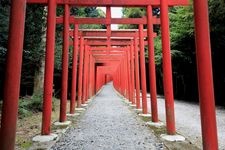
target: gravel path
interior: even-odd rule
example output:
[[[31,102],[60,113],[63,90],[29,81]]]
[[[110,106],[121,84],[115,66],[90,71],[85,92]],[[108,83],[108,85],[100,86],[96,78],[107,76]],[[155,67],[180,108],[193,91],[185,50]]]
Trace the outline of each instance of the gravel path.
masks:
[[[73,150],[77,149],[82,150],[143,150],[141,149],[159,150],[163,149],[163,145],[160,142],[154,135],[135,114],[130,111],[126,105],[122,102],[120,97],[116,95],[110,83],[104,87],[102,91],[92,102],[85,113],[80,120],[76,127],[69,129],[65,135],[52,148],[52,150]]]
[[[177,100],[175,100],[175,115],[177,132],[178,132],[188,138],[191,142],[195,144],[200,148],[202,148],[201,127],[200,115],[200,111],[198,103],[193,103],[185,101]],[[221,150],[225,150],[225,109],[221,107],[217,107],[216,113],[217,119],[218,136],[219,148]],[[158,109],[159,119],[164,122],[165,122],[166,118],[165,117],[165,100],[162,98],[158,98]],[[150,99],[149,97],[148,99],[148,104],[149,112],[151,112],[150,109]],[[148,98],[149,96],[149,94],[148,93]]]

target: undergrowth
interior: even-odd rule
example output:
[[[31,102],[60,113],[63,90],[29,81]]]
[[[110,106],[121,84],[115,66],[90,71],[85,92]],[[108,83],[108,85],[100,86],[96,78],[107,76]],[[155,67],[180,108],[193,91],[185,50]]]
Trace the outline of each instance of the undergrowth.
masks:
[[[36,94],[32,96],[27,96],[20,99],[19,102],[19,107],[18,114],[20,119],[31,116],[33,113],[37,113],[42,111],[43,110],[42,105],[43,101],[43,97],[42,94]],[[55,107],[55,102],[54,104],[55,98],[53,98],[52,103],[53,103],[52,108],[54,111]]]

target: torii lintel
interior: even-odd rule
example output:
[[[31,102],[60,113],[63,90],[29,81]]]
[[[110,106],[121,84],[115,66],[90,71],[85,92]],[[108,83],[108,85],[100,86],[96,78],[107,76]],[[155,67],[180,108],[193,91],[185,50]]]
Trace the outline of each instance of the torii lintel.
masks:
[[[122,7],[120,6],[129,7],[144,7],[150,5],[156,7],[160,6],[160,0],[122,0],[124,1],[118,0],[82,0],[56,0],[56,3],[59,4],[67,4],[77,6],[105,6]],[[187,0],[168,0],[168,4],[169,6],[184,5],[189,5],[189,1]],[[47,5],[48,0],[27,0],[27,3],[34,3],[45,4]]]

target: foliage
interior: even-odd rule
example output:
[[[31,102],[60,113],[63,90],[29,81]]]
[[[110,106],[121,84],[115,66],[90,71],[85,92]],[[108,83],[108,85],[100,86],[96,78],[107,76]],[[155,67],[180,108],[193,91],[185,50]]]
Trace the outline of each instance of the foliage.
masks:
[[[32,113],[36,113],[40,111],[42,111],[42,97],[35,96],[33,97],[25,97],[19,100],[19,118],[22,118],[32,115]]]
[[[32,95],[34,83],[34,76],[37,69],[38,71],[41,65],[41,62],[44,57],[45,45],[44,39],[46,20],[46,13],[45,8],[44,6],[36,5],[27,5],[26,14],[25,30],[24,41],[23,65],[22,68],[21,89],[21,94],[24,95]]]
[[[43,97],[41,93],[36,94],[38,95],[28,96],[24,97],[19,100],[19,109],[18,114],[19,112],[19,117],[20,119],[26,117],[27,117],[33,114],[34,113],[42,112],[42,109]],[[52,102],[53,104],[52,110],[56,109],[55,108],[55,99],[54,97]]]
[[[154,39],[155,54],[155,62],[157,66],[161,66],[162,62],[162,49],[161,40],[161,36],[160,38],[159,36]]]
[[[0,37],[0,49],[1,47],[5,48],[7,47],[8,31],[9,15],[9,5],[8,3],[4,1],[0,1],[0,34],[1,32]]]
[[[209,11],[210,19],[211,41],[212,53],[214,82],[215,95],[217,103],[220,104],[225,105],[224,99],[225,97],[225,70],[220,68],[225,68],[225,58],[224,60],[225,52],[224,48],[225,46],[225,1],[223,0],[209,0]]]
[[[170,10],[170,21],[171,51],[172,55],[174,50],[179,51],[178,55],[172,57],[173,69],[174,90],[176,98],[188,99],[189,100],[194,100],[198,99],[197,88],[197,79],[195,55],[195,49],[194,26],[194,18],[193,9],[192,5],[185,7],[176,7]],[[218,104],[224,104],[223,100],[225,96],[224,92],[225,88],[225,72],[221,67],[223,68],[225,63],[224,59],[225,51],[224,53],[225,42],[225,25],[225,2],[222,0],[209,0],[209,16],[211,37],[212,53],[213,64],[214,80],[215,92],[216,100]],[[155,43],[156,55],[156,65],[160,64],[157,58],[160,58],[157,53],[161,48],[159,42],[160,40],[156,39]],[[223,67],[221,66],[223,63]]]
[[[173,66],[173,73],[175,89],[175,96],[178,98],[184,98],[184,95],[189,98],[196,99],[191,95],[190,97],[186,96],[191,93],[187,91],[187,87],[184,82],[193,81],[193,76],[195,76],[195,70],[191,77],[190,77],[188,72],[186,70],[195,68],[195,61],[194,57],[195,53],[193,35],[194,37],[193,18],[193,7],[176,7],[171,9],[170,10],[170,19],[171,25],[170,23],[171,35],[170,33],[171,41],[171,54]],[[161,33],[158,26],[154,26],[154,31],[159,35],[154,39],[155,54],[155,58],[157,75],[158,93],[163,93],[162,81],[163,77],[162,66],[162,58],[163,60],[162,52]],[[130,8],[126,8],[123,12],[125,13],[124,16],[129,17],[143,17],[146,13],[144,9],[136,8],[134,9]],[[160,13],[159,9],[153,9],[153,15],[154,13],[157,17]],[[133,26],[123,26],[120,28],[138,28]],[[147,52],[148,54],[147,47],[145,47],[146,51],[146,57],[148,57]],[[189,44],[187,47],[187,42]]]
[[[124,8],[122,9],[123,17],[126,18],[140,18],[146,15],[146,10],[143,8],[133,7],[135,8]],[[119,25],[119,28],[122,29],[138,29],[138,27],[139,26],[130,24],[128,25]]]
[[[4,75],[5,62],[7,47],[8,31],[9,15],[9,1],[7,0],[1,0],[0,3],[0,91],[3,91],[3,87]],[[0,92],[0,100],[2,97],[2,92]]]
[[[82,18],[86,17],[90,17],[99,18],[105,17],[105,13],[102,10],[95,7],[72,7],[70,11],[70,15],[71,15]],[[55,69],[57,70],[61,70],[61,60],[62,50],[63,38],[62,40],[63,25],[61,24],[56,26],[56,43],[55,60]],[[79,25],[79,29],[103,29],[107,27],[105,25],[93,24],[82,24],[84,25]],[[57,16],[62,16],[64,12],[64,11],[63,7],[57,7]],[[70,49],[70,59],[73,59],[71,58],[72,54],[72,46]],[[72,24],[71,28],[74,28]],[[70,64],[70,68],[71,66],[73,64]]]
[[[26,12],[26,17],[25,30],[24,41],[23,64],[22,68],[21,87],[21,96],[32,95],[33,91],[35,73],[39,68],[41,66],[41,62],[44,57],[45,47],[45,41],[46,19],[46,10],[47,10],[44,6],[40,5],[36,5],[32,4],[33,5],[27,5]],[[0,3],[0,72],[1,70],[0,77],[0,88],[2,92],[4,70],[6,53],[7,46],[8,32],[9,19],[10,1],[8,0],[2,0]],[[75,15],[81,17],[104,17],[105,13],[95,7],[72,7],[71,10],[71,15]],[[61,70],[61,61],[62,43],[63,43],[62,39],[62,35],[63,25],[57,25],[56,32],[56,38],[55,61],[55,66],[56,70]],[[103,25],[81,25],[80,28],[95,28],[97,29],[106,27]],[[57,14],[58,16],[63,14],[64,10],[62,7],[57,7]],[[70,47],[70,57],[72,53],[72,49]]]
[[[45,15],[44,7],[43,7],[39,5],[28,5],[27,8],[26,19],[25,28],[24,47],[23,58],[23,62],[21,82],[21,94],[23,95],[32,93],[33,83],[34,74],[35,70],[39,67],[41,57],[42,58],[43,58],[44,52],[43,44],[41,40],[42,40],[43,34],[43,26],[45,25],[45,21],[43,19]],[[8,35],[9,16],[10,6],[10,1],[6,0],[2,0],[0,4],[0,64],[1,68],[0,70],[2,75],[0,76],[1,90],[3,85],[2,83],[4,79],[3,77],[4,73],[5,60],[6,54]]]
[[[9,16],[9,2],[5,0],[1,0],[3,1],[0,1],[0,88],[1,92],[3,87],[4,72],[3,74],[4,71],[5,61],[7,49],[8,30]]]
[[[174,93],[176,98],[180,99],[197,100],[197,88],[196,73],[195,50],[194,41],[194,37],[193,6],[188,6],[186,7],[175,7],[171,9],[169,14],[170,20],[170,31],[171,49],[171,53],[173,69],[173,77]],[[161,44],[160,35],[155,41],[156,61],[157,75],[159,80],[162,81],[162,65],[161,48],[162,50]],[[161,88],[158,88],[159,93],[163,93],[163,87],[158,85]]]

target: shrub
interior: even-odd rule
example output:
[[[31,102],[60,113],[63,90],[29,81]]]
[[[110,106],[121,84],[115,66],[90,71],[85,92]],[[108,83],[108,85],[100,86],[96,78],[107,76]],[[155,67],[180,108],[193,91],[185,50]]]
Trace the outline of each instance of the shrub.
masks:
[[[19,111],[18,109],[19,118],[21,119],[25,117],[31,116],[34,113],[42,112],[43,108],[42,109],[43,98],[42,94],[36,94],[30,97],[23,97],[23,98],[19,100]],[[55,108],[55,98],[53,98],[52,104],[53,102],[52,109],[54,112]]]

